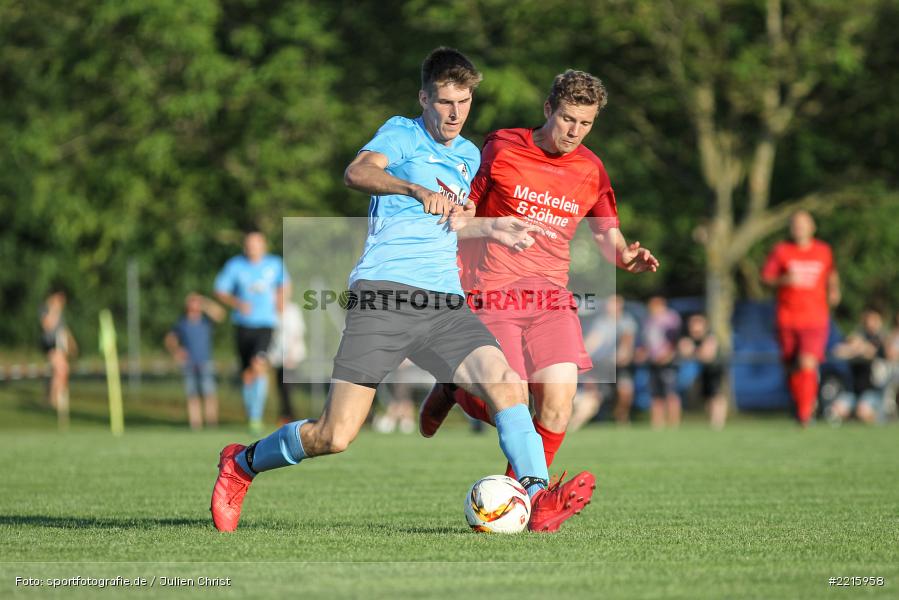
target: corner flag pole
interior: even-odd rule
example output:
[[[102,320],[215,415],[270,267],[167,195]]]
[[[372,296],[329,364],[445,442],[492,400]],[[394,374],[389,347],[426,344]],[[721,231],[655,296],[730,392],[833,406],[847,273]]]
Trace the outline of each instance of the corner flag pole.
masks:
[[[99,318],[100,324],[100,349],[104,357],[108,391],[110,422],[110,429],[113,435],[120,436],[124,432],[123,409],[120,373],[116,345],[116,334],[111,312],[107,308],[100,312]]]

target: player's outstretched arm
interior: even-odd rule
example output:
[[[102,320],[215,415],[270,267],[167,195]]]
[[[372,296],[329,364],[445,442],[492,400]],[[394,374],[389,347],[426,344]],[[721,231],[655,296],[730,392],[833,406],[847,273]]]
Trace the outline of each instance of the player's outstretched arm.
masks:
[[[244,314],[250,314],[251,310],[249,303],[241,300],[236,296],[223,291],[215,291],[216,298],[223,304]]]
[[[448,219],[454,205],[450,199],[438,193],[416,184],[396,177],[386,172],[389,162],[388,156],[380,153],[371,151],[361,151],[345,170],[344,177],[344,182],[348,187],[372,195],[404,195],[414,198],[422,204],[426,213],[436,215],[443,215],[438,223],[442,224]]]
[[[594,234],[594,239],[601,252],[610,262],[614,262],[617,267],[632,273],[637,273],[649,271],[654,272],[658,270],[660,264],[657,258],[653,256],[650,250],[641,247],[638,241],[628,244],[623,235],[617,228],[610,228],[606,232]]]
[[[841,292],[840,279],[837,271],[833,270],[828,277],[827,285],[828,305],[834,307],[840,304],[841,300]]]
[[[514,250],[519,251],[529,248],[535,241],[531,234],[540,231],[540,227],[531,224],[514,216],[506,216],[502,217],[482,217],[473,219],[463,228],[458,231],[459,239],[478,238],[489,238]]]
[[[293,291],[292,285],[289,280],[287,281],[277,288],[275,297],[277,313],[280,315],[284,313],[285,306],[291,299]]]

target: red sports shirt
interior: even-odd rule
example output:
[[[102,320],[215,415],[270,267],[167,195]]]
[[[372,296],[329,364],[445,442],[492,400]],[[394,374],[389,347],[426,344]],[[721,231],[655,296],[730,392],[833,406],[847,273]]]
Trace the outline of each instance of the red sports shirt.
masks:
[[[524,277],[540,276],[563,288],[567,285],[570,259],[569,244],[580,221],[587,216],[594,232],[602,232],[619,226],[614,192],[601,160],[583,145],[571,153],[560,155],[547,154],[533,142],[533,129],[500,129],[488,135],[482,154],[481,166],[472,184],[469,198],[477,203],[477,217],[516,216],[542,229],[531,234],[536,242],[529,248],[518,253],[499,243],[483,239],[463,240],[460,244],[463,287],[468,290],[492,290],[501,289]]]
[[[814,239],[809,247],[803,248],[792,242],[781,242],[774,246],[762,270],[762,279],[770,280],[790,273],[794,281],[790,284],[779,286],[777,292],[777,303],[776,318],[778,326],[796,328],[824,327],[829,323],[828,280],[834,268],[831,248],[828,244]]]

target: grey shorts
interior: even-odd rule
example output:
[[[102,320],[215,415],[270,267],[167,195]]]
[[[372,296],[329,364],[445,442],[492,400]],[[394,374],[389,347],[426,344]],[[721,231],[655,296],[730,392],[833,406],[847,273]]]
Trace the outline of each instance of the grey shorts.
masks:
[[[485,346],[499,347],[497,340],[471,311],[463,296],[425,290],[393,282],[361,280],[352,285],[348,301],[345,327],[338,351],[334,361],[333,378],[371,387],[375,387],[407,358],[433,375],[438,382],[451,383],[456,370],[466,357],[475,349]]]
[[[183,370],[185,385],[185,392],[187,396],[206,396],[214,394],[216,390],[214,369],[211,360],[210,362],[193,364],[189,363],[183,366]]]

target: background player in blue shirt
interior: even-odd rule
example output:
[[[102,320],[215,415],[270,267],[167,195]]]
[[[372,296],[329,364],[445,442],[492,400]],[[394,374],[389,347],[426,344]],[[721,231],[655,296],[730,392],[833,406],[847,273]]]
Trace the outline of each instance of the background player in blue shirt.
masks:
[[[350,276],[351,291],[359,295],[359,302],[347,311],[345,330],[334,363],[328,400],[320,419],[293,422],[247,447],[234,443],[223,448],[210,508],[216,528],[232,532],[238,525],[243,498],[256,473],[299,463],[302,459],[343,452],[355,438],[368,416],[378,383],[407,358],[432,373],[440,381],[485,394],[494,413],[500,445],[532,499],[531,528],[552,532],[589,502],[596,479],[587,472],[548,489],[548,474],[541,440],[533,426],[523,383],[509,366],[496,340],[468,307],[461,288],[456,256],[456,231],[473,212],[474,204],[467,201],[471,179],[480,165],[478,148],[460,136],[481,76],[469,60],[455,49],[437,48],[424,60],[419,100],[423,114],[418,118],[393,117],[387,121],[347,168],[344,179],[348,186],[370,194],[369,229],[362,255]],[[366,309],[366,294],[394,299]],[[400,295],[422,301],[430,307],[414,310],[414,301],[399,302]]]
[[[267,351],[270,345],[273,331],[277,324],[289,283],[281,257],[268,254],[265,236],[260,231],[251,231],[244,238],[244,253],[228,260],[215,280],[215,294],[220,301],[233,309],[232,318],[235,328],[238,353],[241,364],[243,400],[251,432],[258,434],[262,429],[262,419],[267,395],[268,377]]]

